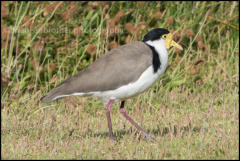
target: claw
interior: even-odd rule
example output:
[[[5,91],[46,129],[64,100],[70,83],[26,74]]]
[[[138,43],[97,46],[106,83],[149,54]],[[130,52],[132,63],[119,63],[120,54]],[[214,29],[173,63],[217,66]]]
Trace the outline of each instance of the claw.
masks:
[[[155,138],[150,136],[151,135],[145,134],[144,135],[144,136],[147,141],[156,142],[156,139]]]
[[[111,145],[112,144],[114,144],[114,139],[112,137],[110,140]]]

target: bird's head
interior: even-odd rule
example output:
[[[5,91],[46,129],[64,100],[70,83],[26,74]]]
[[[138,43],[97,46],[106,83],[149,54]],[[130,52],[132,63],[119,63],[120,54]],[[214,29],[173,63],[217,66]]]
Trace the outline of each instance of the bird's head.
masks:
[[[168,49],[172,47],[175,47],[181,50],[183,50],[183,48],[177,43],[172,39],[172,34],[166,29],[161,28],[158,28],[154,29],[147,33],[144,37],[143,42],[150,44],[154,42],[158,42],[162,44],[165,44],[166,49]]]

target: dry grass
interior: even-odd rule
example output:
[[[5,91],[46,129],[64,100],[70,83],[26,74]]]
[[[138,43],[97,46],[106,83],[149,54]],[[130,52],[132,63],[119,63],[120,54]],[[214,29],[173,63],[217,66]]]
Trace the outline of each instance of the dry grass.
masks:
[[[239,159],[239,31],[238,27],[239,21],[238,2],[96,2],[3,2],[2,7],[2,35],[1,42],[3,47],[1,51],[2,66],[1,71],[2,88],[1,93],[1,153],[2,159]],[[119,103],[114,104],[111,112],[114,135],[116,141],[114,145],[110,145],[104,105],[98,99],[85,97],[72,97],[61,99],[50,104],[39,103],[40,98],[62,80],[76,73],[90,64],[107,50],[134,40],[141,40],[143,35],[152,28],[167,27],[174,35],[175,40],[185,48],[184,52],[169,50],[169,65],[166,73],[153,87],[144,93],[132,99],[126,100],[126,111],[145,129],[155,138],[157,142],[147,142],[139,132],[123,118],[119,111]],[[50,32],[46,29],[57,29]],[[22,32],[27,28],[30,32]],[[12,30],[13,25],[16,30]]]

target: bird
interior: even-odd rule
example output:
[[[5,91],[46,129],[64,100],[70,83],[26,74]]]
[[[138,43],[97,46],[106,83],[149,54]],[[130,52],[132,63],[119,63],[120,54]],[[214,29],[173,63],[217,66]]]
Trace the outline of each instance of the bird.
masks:
[[[100,99],[106,106],[106,113],[110,140],[112,144],[114,142],[110,112],[111,107],[114,102],[120,101],[120,113],[133,125],[142,133],[147,140],[155,141],[156,140],[144,130],[127,114],[124,107],[126,99],[133,97],[143,92],[152,86],[164,73],[167,67],[168,61],[168,54],[167,50],[173,47],[183,50],[181,46],[173,40],[172,35],[166,28],[155,28],[150,31],[144,36],[142,41],[137,41],[129,43],[113,49],[107,52],[86,68],[75,75],[63,81],[43,97],[41,99],[42,102],[50,102],[63,97],[72,96],[94,96]]]

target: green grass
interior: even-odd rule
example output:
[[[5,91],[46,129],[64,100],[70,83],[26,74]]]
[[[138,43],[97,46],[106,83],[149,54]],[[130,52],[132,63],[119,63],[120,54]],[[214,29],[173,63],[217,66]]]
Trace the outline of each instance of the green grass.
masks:
[[[99,2],[4,2],[2,6],[1,69],[1,151],[2,159],[239,159],[239,2]],[[142,94],[126,101],[126,110],[130,116],[155,138],[156,142],[147,142],[144,138],[119,112],[119,102],[113,105],[111,113],[114,136],[116,141],[114,145],[110,144],[104,104],[95,98],[87,97],[70,97],[61,99],[50,104],[40,103],[39,99],[64,79],[73,75],[86,67],[110,49],[130,41],[141,40],[148,31],[158,27],[168,28],[174,35],[174,39],[184,47],[184,51],[180,52],[174,49],[169,50],[169,63],[166,73],[154,86]],[[115,29],[115,34],[106,35],[106,30]],[[78,28],[79,26],[82,32],[77,33]]]

